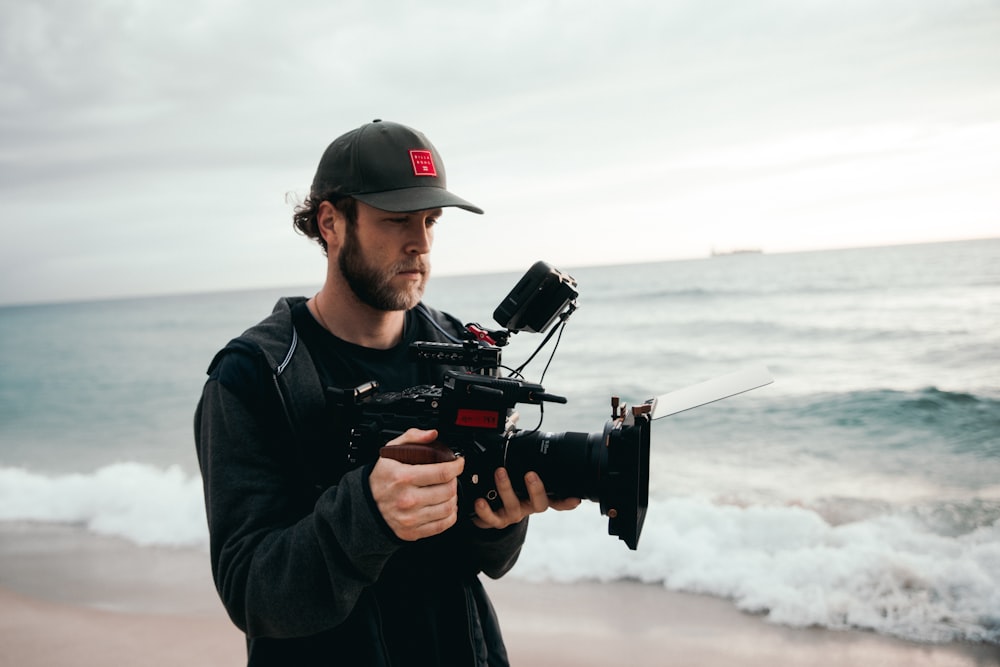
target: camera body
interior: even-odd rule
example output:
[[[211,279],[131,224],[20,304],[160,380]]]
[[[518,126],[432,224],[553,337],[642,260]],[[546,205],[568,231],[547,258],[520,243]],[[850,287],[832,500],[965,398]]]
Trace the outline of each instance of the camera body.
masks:
[[[609,532],[636,550],[648,503],[650,429],[652,406],[650,402],[630,409],[612,396],[612,415],[599,433],[572,432],[556,433],[518,430],[517,404],[566,403],[566,398],[546,393],[542,385],[517,378],[496,376],[500,363],[499,346],[484,341],[505,343],[510,333],[521,331],[544,332],[558,317],[564,320],[575,309],[576,281],[542,262],[534,264],[498,308],[494,318],[509,331],[489,332],[470,324],[471,340],[455,343],[419,342],[411,346],[411,358],[470,369],[444,371],[442,385],[420,385],[396,392],[381,392],[374,381],[349,390],[328,389],[328,399],[345,431],[340,435],[347,444],[347,465],[354,467],[375,461],[380,456],[416,464],[465,458],[464,472],[459,479],[460,510],[472,515],[474,500],[484,497],[495,510],[502,506],[494,480],[495,470],[505,467],[518,497],[527,498],[523,475],[536,471],[552,498],[581,498],[599,502],[602,514],[609,516]],[[410,428],[438,430],[438,442],[433,445],[384,445]]]
[[[541,385],[517,380],[447,370],[442,385],[415,386],[399,392],[379,392],[374,382],[348,392],[352,400],[339,404],[350,426],[346,435],[349,463],[356,467],[385,456],[411,463],[431,463],[465,457],[464,471],[460,478],[460,511],[473,515],[473,502],[482,496],[495,510],[502,506],[494,481],[494,473],[498,467],[506,468],[517,496],[527,498],[523,477],[529,470],[538,473],[552,498],[583,498],[599,503],[602,514],[609,517],[609,534],[617,536],[636,550],[647,508],[651,407],[647,403],[632,409],[619,405],[600,433],[523,431],[517,428],[517,403],[538,404],[544,401],[565,402],[561,397],[547,395]],[[439,445],[431,447],[425,445],[384,447],[385,443],[411,428],[438,430]]]
[[[465,471],[460,481],[463,500],[469,503],[479,497],[485,498],[497,509],[500,505],[493,483],[494,471],[505,464],[507,445],[516,432],[514,406],[519,402],[540,402],[534,394],[542,391],[541,385],[469,373],[446,371],[441,386],[422,385],[395,392],[380,392],[370,384],[353,394],[353,405],[346,406],[352,425],[347,436],[349,464],[358,465],[374,460],[379,456],[388,456],[409,463],[430,463],[462,456],[466,459]],[[438,440],[445,447],[406,446],[384,447],[386,442],[402,434],[409,428],[438,430]]]

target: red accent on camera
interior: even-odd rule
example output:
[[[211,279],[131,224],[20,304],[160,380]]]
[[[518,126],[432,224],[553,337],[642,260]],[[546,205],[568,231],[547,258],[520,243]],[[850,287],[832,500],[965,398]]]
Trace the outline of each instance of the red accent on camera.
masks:
[[[473,324],[470,324],[465,328],[478,340],[494,346],[496,345],[496,341],[489,335],[489,332],[482,328]]]
[[[455,424],[459,426],[479,428],[488,428],[493,429],[498,427],[499,423],[499,413],[492,410],[470,409],[458,409],[456,417]]]

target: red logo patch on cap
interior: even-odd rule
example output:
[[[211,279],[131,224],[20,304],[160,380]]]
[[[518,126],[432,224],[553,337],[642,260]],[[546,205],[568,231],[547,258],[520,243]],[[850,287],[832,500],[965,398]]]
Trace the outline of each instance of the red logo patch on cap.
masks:
[[[415,176],[428,176],[437,177],[436,169],[431,151],[430,150],[410,150],[409,152]]]

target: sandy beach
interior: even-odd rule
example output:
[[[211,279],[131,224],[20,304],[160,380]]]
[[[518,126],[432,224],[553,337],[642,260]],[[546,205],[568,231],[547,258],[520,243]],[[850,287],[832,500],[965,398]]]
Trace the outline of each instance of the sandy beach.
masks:
[[[245,664],[243,635],[229,622],[212,589],[206,555],[197,551],[141,548],[119,540],[95,537],[75,527],[0,524],[0,666],[67,665],[220,666]],[[826,667],[854,665],[956,667],[1000,665],[1000,646],[966,644],[917,644],[866,633],[787,628],[770,624],[758,617],[740,612],[725,600],[671,592],[659,587],[634,583],[536,584],[509,577],[486,583],[499,613],[513,664],[528,667],[580,667],[617,664],[636,666],[808,665]]]

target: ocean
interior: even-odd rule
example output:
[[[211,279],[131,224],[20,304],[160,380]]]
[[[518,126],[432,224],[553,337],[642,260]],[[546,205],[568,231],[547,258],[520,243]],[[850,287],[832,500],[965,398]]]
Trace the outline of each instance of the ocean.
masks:
[[[766,364],[776,379],[771,386],[653,422],[649,510],[637,551],[607,534],[607,521],[592,502],[574,511],[536,515],[519,563],[508,576],[533,581],[633,581],[725,599],[776,624],[866,630],[920,642],[974,641],[1000,644],[1000,239],[788,254],[748,254],[615,267],[560,267],[579,281],[579,308],[569,320],[542,382],[549,392],[567,397],[567,405],[546,405],[543,430],[601,432],[615,394],[630,404],[751,365]],[[280,294],[313,294],[309,287],[0,308],[0,523],[70,525],[147,547],[207,551],[207,534],[192,433],[192,417],[209,362],[217,348],[268,313]],[[492,311],[521,275],[517,273],[433,278],[425,300],[464,319],[492,326]],[[538,334],[519,333],[502,353],[506,366],[520,365],[542,340]],[[524,370],[527,380],[539,381],[552,344]],[[523,405],[521,425],[535,425],[538,408]]]

